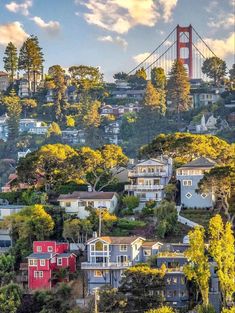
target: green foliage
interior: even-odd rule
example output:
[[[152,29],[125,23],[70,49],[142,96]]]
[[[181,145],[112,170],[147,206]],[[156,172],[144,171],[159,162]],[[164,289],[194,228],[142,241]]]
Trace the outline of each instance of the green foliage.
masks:
[[[19,285],[11,283],[11,284],[5,286],[1,288],[0,289],[0,312],[3,313],[16,313],[21,304],[22,292],[19,286]]]
[[[108,287],[104,287],[99,290],[99,294],[100,298],[99,303],[99,309],[101,312],[105,312],[109,313],[110,312],[119,313],[126,309],[127,303],[127,297],[122,293],[118,291],[119,290],[114,288]]]
[[[92,226],[93,226],[91,222],[88,217],[88,219],[81,220],[79,219],[73,219],[67,220],[64,222],[63,233],[63,237],[67,240],[69,240],[73,242],[73,243],[86,242],[88,238],[89,237],[87,236],[92,234]]]
[[[202,68],[202,72],[208,76],[209,78],[213,79],[215,84],[218,84],[221,79],[226,75],[226,62],[221,59],[217,57],[210,57],[212,58],[207,58],[204,62]]]
[[[169,107],[169,109],[171,112],[179,114],[181,112],[189,110],[191,107],[189,99],[190,87],[190,85],[188,75],[186,70],[182,62],[183,61],[175,61],[172,67],[167,85],[167,97],[170,102]]]
[[[214,313],[216,312],[213,306],[209,304],[207,305],[200,305],[196,307],[196,312],[199,313]]]
[[[3,60],[4,64],[4,68],[9,74],[10,72],[10,79],[11,83],[13,82],[18,66],[18,62],[17,49],[15,45],[11,42],[7,44],[7,46],[4,53],[4,57]]]
[[[130,195],[130,196],[127,195],[123,197],[122,200],[122,201],[127,208],[131,210],[131,211],[139,206],[140,201],[138,197]]]
[[[151,69],[151,81],[154,87],[157,88],[164,90],[166,86],[166,76],[163,68],[159,68],[155,67]]]
[[[161,237],[161,238],[165,238],[166,235],[172,232],[176,229],[177,221],[177,212],[176,207],[174,202],[171,202],[164,200],[160,202],[159,206],[157,206],[155,210],[155,214],[158,220],[157,226],[156,229],[157,235]]]
[[[2,286],[10,283],[13,279],[15,275],[14,268],[14,266],[15,260],[13,256],[9,254],[1,254],[0,257],[0,286]]]
[[[118,219],[117,223],[117,227],[122,229],[129,230],[133,230],[137,228],[142,228],[146,226],[146,223],[143,221],[138,221],[140,220],[135,221],[131,221],[127,219],[121,218],[122,219]]]

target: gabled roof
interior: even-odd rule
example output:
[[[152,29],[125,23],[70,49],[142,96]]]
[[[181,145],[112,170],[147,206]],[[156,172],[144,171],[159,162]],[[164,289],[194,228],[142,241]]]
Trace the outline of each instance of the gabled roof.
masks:
[[[58,254],[58,258],[64,257],[67,258],[71,256],[72,255],[77,256],[75,254],[71,252],[66,252],[68,253],[64,253]]]
[[[166,160],[162,159],[150,158],[151,159],[140,161],[140,162],[136,164],[136,166],[145,165],[158,165],[158,164],[162,165],[166,164]]]
[[[160,242],[152,241],[145,241],[142,245],[143,248],[151,248],[156,245],[164,245]]]
[[[89,244],[93,242],[93,241],[100,240],[106,242],[110,244],[117,245],[123,244],[130,245],[134,243],[137,239],[145,240],[145,238],[138,236],[121,237],[105,236],[100,236],[102,237],[92,238],[86,242]]]
[[[78,199],[85,200],[111,200],[116,193],[114,192],[82,192],[76,191],[70,194],[61,194],[58,198],[59,202],[61,200],[67,200],[69,199],[74,200]]]
[[[183,165],[183,166],[180,167],[183,168],[190,168],[195,167],[195,168],[199,167],[198,168],[202,167],[202,168],[206,167],[210,168],[215,166],[215,162],[207,158],[203,157],[198,157],[200,158],[195,159],[188,163]]]
[[[57,254],[47,253],[33,253],[31,254],[26,258],[37,259],[50,259]]]

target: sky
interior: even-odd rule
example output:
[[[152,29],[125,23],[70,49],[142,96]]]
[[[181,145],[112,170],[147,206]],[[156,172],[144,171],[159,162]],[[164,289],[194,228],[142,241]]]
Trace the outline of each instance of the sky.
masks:
[[[146,55],[159,45],[177,24],[183,26],[192,25],[212,49],[216,55],[226,60],[228,67],[235,63],[234,58],[235,47],[234,28],[235,0],[14,0],[0,0],[0,70],[4,69],[2,59],[7,42],[11,41],[19,48],[27,37],[32,34],[38,36],[40,44],[43,49],[46,69],[52,65],[59,64],[65,68],[75,65],[86,65],[99,66],[106,80],[111,80],[114,73],[121,71],[129,71]]]

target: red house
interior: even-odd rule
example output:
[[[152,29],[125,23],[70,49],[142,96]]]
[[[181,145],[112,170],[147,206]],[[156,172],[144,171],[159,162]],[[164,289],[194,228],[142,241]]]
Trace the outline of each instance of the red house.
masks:
[[[55,278],[57,275],[57,281],[67,281],[68,279],[64,277],[59,277],[60,269],[68,269],[69,273],[72,273],[76,271],[76,255],[69,251],[69,243],[58,243],[54,241],[35,241],[33,244],[33,253],[27,257],[28,259],[28,286],[30,290],[39,289],[50,289],[56,282]]]

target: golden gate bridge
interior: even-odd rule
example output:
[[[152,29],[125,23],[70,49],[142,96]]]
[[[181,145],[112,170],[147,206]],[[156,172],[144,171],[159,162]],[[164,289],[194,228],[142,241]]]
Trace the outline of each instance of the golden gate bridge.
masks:
[[[202,72],[201,68],[205,59],[215,56],[215,54],[208,45],[194,28],[192,25],[185,27],[177,25],[161,43],[157,48],[156,48],[136,66],[130,71],[129,71],[128,75],[133,75],[139,68],[144,68],[147,74],[148,80],[151,75],[151,70],[155,67],[160,67],[164,69],[166,74],[168,75],[172,67],[172,63],[176,60],[181,60],[185,66],[188,72],[189,78],[192,79],[200,78],[206,81],[206,76]]]

